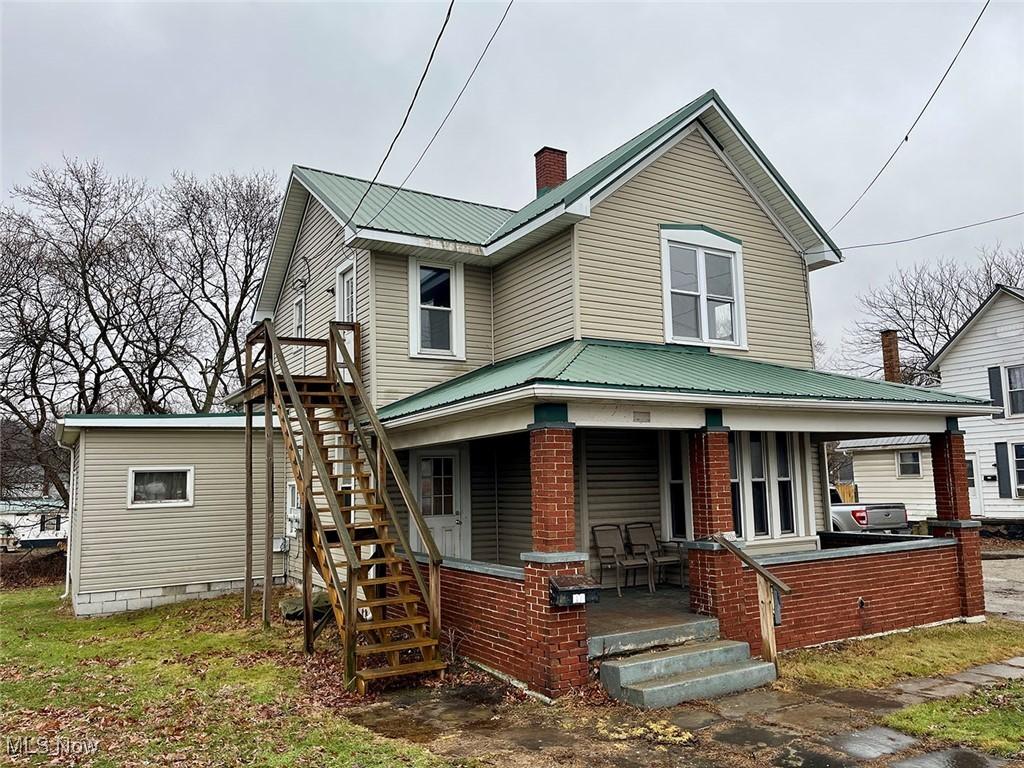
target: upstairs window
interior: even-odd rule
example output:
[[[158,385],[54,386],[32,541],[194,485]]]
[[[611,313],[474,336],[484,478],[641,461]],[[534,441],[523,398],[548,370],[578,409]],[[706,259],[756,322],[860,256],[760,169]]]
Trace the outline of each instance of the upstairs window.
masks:
[[[1007,374],[1007,403],[1009,411],[1009,415],[1024,415],[1024,366],[1015,366],[1006,368]]]
[[[741,290],[741,246],[730,238],[698,228],[666,228],[662,232],[663,272],[666,341],[677,343],[698,343],[713,346],[743,346],[744,324]]]
[[[462,265],[454,265],[427,263],[411,258],[409,271],[410,291],[410,355],[416,356],[464,358],[461,297]]]
[[[899,477],[921,477],[921,455],[919,451],[899,451],[897,454],[897,473]]]

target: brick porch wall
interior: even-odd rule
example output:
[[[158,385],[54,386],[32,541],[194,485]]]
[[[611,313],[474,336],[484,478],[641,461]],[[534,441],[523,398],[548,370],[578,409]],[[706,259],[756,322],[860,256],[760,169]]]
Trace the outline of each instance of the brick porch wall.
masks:
[[[962,617],[958,585],[958,555],[955,546],[936,549],[854,556],[799,563],[772,565],[769,570],[793,589],[793,593],[782,598],[782,624],[775,629],[778,648],[784,650],[865,635],[887,632]],[[746,568],[741,577],[739,618],[722,631],[722,637],[749,642],[754,654],[760,654],[761,642],[755,574]]]

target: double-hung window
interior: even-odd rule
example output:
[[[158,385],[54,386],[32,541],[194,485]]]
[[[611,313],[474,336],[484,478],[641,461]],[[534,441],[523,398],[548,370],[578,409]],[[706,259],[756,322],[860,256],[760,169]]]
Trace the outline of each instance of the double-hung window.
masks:
[[[163,507],[185,507],[193,505],[194,475],[194,466],[180,466],[178,467],[130,467],[128,473],[128,508]]]
[[[738,537],[748,541],[796,535],[809,526],[801,522],[804,507],[801,486],[806,477],[801,467],[802,450],[796,434],[780,432],[731,432],[729,436],[729,466],[731,498],[734,528]]]
[[[464,358],[462,300],[462,265],[430,263],[411,258],[409,271],[410,293],[410,355]]]
[[[741,283],[741,248],[739,242],[701,228],[665,227],[662,232],[664,301],[666,342],[695,343],[717,346],[742,346],[744,342],[744,325]]]
[[[921,477],[921,456],[920,451],[914,451],[901,451],[897,452],[897,473],[899,477]]]
[[[1008,414],[1011,416],[1024,415],[1024,365],[1020,366],[1006,367],[1007,383],[1007,398]]]
[[[1017,498],[1024,498],[1024,443],[1012,444],[1013,460],[1013,474],[1015,481],[1015,490]]]

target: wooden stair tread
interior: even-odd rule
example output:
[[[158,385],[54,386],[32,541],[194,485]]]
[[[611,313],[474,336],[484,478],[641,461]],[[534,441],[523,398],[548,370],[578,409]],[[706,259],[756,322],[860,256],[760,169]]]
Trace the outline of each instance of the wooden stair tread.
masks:
[[[429,637],[385,643],[380,643],[357,646],[356,651],[357,656],[363,656],[367,655],[430,647],[436,645],[437,641]]]
[[[400,605],[412,602],[418,602],[422,599],[418,595],[411,594],[407,595],[398,595],[381,598],[365,599],[357,599],[358,606],[367,608]]]
[[[371,586],[400,583],[413,580],[412,576],[404,574],[364,579],[358,579],[357,586]]]
[[[414,625],[420,625],[428,623],[428,616],[421,614],[412,615],[399,618],[378,620],[358,621],[356,625],[357,631],[366,631],[376,629],[391,628],[395,628]]]
[[[355,547],[364,546],[394,544],[398,543],[396,539],[384,537],[386,538],[378,538],[355,541],[352,542]],[[328,545],[332,548],[339,548],[343,545],[339,542],[332,542]]]
[[[439,659],[424,661],[402,665],[356,670],[356,676],[363,680],[370,680],[403,675],[420,673],[443,670],[447,667],[447,663]]]

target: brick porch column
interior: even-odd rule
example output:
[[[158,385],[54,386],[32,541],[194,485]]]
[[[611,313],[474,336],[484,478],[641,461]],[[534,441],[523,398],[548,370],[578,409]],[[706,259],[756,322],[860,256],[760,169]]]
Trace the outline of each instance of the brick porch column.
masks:
[[[691,610],[718,618],[722,638],[755,641],[745,636],[743,580],[742,564],[736,557],[713,544],[699,540],[715,533],[727,533],[734,530],[732,511],[729,465],[728,427],[708,426],[690,434],[689,455],[694,544],[688,553],[688,578]],[[708,422],[721,424],[721,415],[709,413]]]
[[[934,536],[952,537],[957,541],[958,564],[958,577],[962,615],[967,618],[984,617],[985,607],[980,548],[980,522],[971,519],[963,432],[959,430],[955,419],[949,419],[946,432],[930,435],[937,520],[929,524]]]
[[[520,554],[524,562],[527,634],[527,660],[531,673],[528,685],[547,696],[556,697],[588,682],[589,674],[585,607],[552,607],[550,599],[549,578],[556,575],[583,575],[588,554],[575,551],[575,516],[573,462],[573,425],[567,422],[567,406],[546,404],[535,406],[535,423],[530,426],[530,448],[533,551]]]

